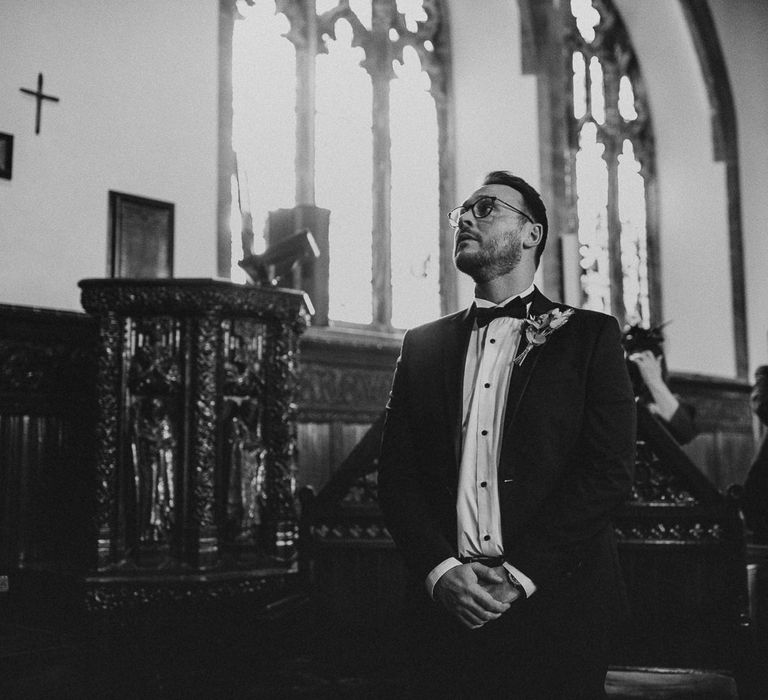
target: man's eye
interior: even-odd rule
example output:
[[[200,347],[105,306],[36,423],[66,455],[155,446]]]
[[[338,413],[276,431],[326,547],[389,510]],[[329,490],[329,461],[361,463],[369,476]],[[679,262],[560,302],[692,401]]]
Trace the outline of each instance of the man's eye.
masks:
[[[480,218],[486,216],[492,211],[493,205],[493,201],[485,199],[477,202],[475,206],[475,210]]]

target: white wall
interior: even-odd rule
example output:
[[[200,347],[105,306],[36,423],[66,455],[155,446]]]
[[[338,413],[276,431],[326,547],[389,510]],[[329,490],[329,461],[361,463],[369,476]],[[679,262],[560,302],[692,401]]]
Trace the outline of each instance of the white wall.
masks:
[[[218,3],[214,0],[131,0],[27,0],[0,3],[0,131],[15,135],[13,180],[0,180],[0,303],[80,310],[78,279],[106,276],[108,191],[112,190],[175,203],[175,276],[180,277],[209,277],[215,275],[218,55],[217,43]],[[18,91],[20,87],[35,88],[38,71],[44,73],[44,91],[60,98],[59,104],[43,103],[41,134],[34,135],[35,99]]]
[[[449,0],[455,104],[457,205],[481,184],[484,175],[493,170],[510,170],[540,188],[540,173],[536,81],[533,76],[522,75],[519,10],[517,3],[506,0],[483,0],[481,12],[478,3],[463,0]],[[467,276],[460,275],[460,306],[472,299],[473,284]]]
[[[656,143],[656,159],[659,190],[661,279],[663,302],[663,318],[670,323],[665,329],[667,361],[671,370],[733,377],[736,371],[732,321],[730,261],[725,168],[723,163],[715,162],[709,103],[704,80],[682,10],[677,2],[655,2],[651,13],[648,2],[620,0],[616,3],[631,36],[647,89]]]
[[[768,60],[768,4],[762,0],[708,0],[715,20],[736,106],[739,149],[743,236],[746,280],[748,347],[751,379],[756,366],[768,364],[768,207],[765,202],[768,188]]]

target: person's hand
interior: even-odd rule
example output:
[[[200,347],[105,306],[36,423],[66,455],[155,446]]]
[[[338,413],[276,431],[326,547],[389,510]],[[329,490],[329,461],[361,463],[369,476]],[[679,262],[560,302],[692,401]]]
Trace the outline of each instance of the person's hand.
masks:
[[[506,569],[502,566],[492,568],[486,567],[481,565],[480,569],[476,570],[479,582],[491,596],[500,602],[511,604],[521,596],[521,592],[519,588],[513,585],[509,580]]]
[[[651,350],[631,354],[628,359],[635,363],[644,382],[651,394],[653,401],[647,404],[649,411],[665,420],[670,421],[679,407],[679,401],[671,391],[663,379],[661,358],[656,356]]]
[[[661,360],[649,349],[629,355],[629,359],[637,366],[643,380],[648,387],[656,386],[663,382]]]
[[[484,586],[491,582],[497,585],[502,583],[499,573],[478,563],[471,563],[453,567],[440,577],[434,587],[434,597],[465,626],[470,629],[478,629],[491,620],[496,619],[509,609],[510,603],[497,600]]]

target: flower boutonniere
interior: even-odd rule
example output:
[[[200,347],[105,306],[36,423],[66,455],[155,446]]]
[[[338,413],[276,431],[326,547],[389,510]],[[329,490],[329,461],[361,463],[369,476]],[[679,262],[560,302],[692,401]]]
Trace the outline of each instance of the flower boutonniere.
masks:
[[[515,364],[520,365],[531,350],[546,343],[549,337],[553,332],[567,323],[570,317],[574,313],[574,309],[567,309],[563,310],[556,308],[534,318],[527,318],[523,321],[526,325],[525,333],[528,343],[521,353],[520,352],[514,360]]]

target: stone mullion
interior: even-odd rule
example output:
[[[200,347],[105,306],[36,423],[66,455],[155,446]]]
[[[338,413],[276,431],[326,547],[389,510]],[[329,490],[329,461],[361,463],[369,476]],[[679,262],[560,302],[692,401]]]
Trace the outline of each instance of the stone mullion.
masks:
[[[370,75],[372,82],[372,132],[373,136],[372,235],[373,324],[382,329],[391,328],[392,309],[391,222],[391,173],[390,81],[394,76],[392,61],[394,53],[389,34],[397,8],[391,0],[374,0],[372,10],[372,27],[364,64]]]
[[[391,142],[389,109],[390,105],[390,81],[382,76],[373,76],[373,101],[372,106],[373,128],[372,242],[373,318],[374,325],[388,329],[391,325],[393,303],[392,299],[391,228]]]
[[[661,285],[660,280],[661,276],[659,231],[658,220],[659,212],[656,180],[654,172],[649,169],[640,170],[644,180],[646,227],[646,254],[647,258],[649,306],[650,317],[648,321],[651,328],[663,323],[661,297]]]
[[[441,314],[452,313],[458,307],[458,292],[456,271],[453,260],[453,230],[445,215],[455,204],[455,161],[456,139],[452,115],[454,111],[452,83],[450,38],[445,15],[439,11],[439,5],[434,2],[425,2],[428,20],[419,39],[415,44],[423,68],[430,77],[430,92],[435,102],[438,129],[439,187],[438,201],[439,241],[439,281]],[[429,53],[424,46],[426,40],[432,41],[435,50]]]
[[[238,15],[235,0],[219,0],[218,51],[218,77],[219,81],[217,158],[218,162],[217,185],[217,259],[216,268],[218,277],[227,278],[231,277],[232,249],[232,234],[230,221],[232,208],[231,179],[235,171],[235,154],[232,146],[233,100],[232,70],[233,64],[233,38],[235,19]]]
[[[623,296],[623,269],[621,257],[621,226],[618,202],[619,185],[618,180],[618,152],[615,142],[609,139],[605,146],[604,158],[606,162],[608,175],[607,210],[608,246],[611,306],[610,313],[619,319],[622,325],[626,320],[626,312]]]
[[[659,229],[659,213],[655,166],[655,146],[644,84],[634,62],[628,62],[627,74],[632,85],[635,102],[635,108],[638,116],[629,126],[630,132],[629,136],[632,141],[636,159],[640,165],[640,173],[643,178],[645,198],[646,242],[649,305],[650,315],[649,319],[645,319],[652,327],[662,323],[662,302]]]
[[[296,122],[295,135],[296,139],[294,159],[295,173],[295,196],[296,204],[314,205],[315,201],[316,79],[316,55],[322,48],[319,34],[315,0],[276,0],[276,12],[281,13],[289,20],[290,30],[285,36],[294,46],[296,53]]]
[[[303,42],[296,44],[296,145],[295,158],[296,188],[295,192],[296,204],[304,204],[315,205],[315,195],[316,85],[316,56],[318,51],[317,18],[314,0],[304,0],[302,7],[304,14],[304,30],[302,34]]]
[[[605,146],[603,157],[607,165],[608,178],[607,211],[609,266],[611,293],[611,312],[622,324],[627,320],[623,294],[623,269],[621,253],[621,225],[619,207],[618,157],[622,150],[622,138],[620,126],[622,119],[618,111],[619,77],[615,63],[607,57],[598,56],[603,70],[605,123],[599,130],[603,134],[601,139]]]

